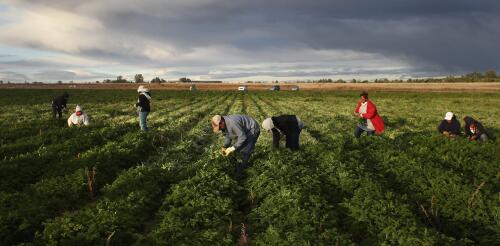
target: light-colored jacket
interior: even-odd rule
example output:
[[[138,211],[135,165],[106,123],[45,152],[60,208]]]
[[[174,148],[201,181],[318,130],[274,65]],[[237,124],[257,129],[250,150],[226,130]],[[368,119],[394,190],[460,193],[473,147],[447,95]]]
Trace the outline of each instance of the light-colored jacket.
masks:
[[[240,149],[249,137],[256,134],[260,131],[260,127],[257,121],[249,116],[245,115],[230,115],[226,116],[223,116],[226,125],[226,129],[223,133],[224,137],[225,137],[224,144],[225,147],[229,147],[233,139],[236,142],[232,145],[237,149]]]
[[[82,112],[83,113],[79,116],[76,115],[76,112],[69,117],[67,122],[69,127],[74,126],[72,125],[79,126],[88,126],[90,122],[89,116],[86,113]]]

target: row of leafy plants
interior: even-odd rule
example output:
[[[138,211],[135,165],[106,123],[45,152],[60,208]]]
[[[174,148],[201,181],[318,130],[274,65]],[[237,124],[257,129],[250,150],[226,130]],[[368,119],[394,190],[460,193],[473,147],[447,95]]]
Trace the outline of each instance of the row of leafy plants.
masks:
[[[170,192],[171,186],[193,175],[195,170],[192,164],[200,155],[205,154],[207,150],[199,147],[211,143],[210,133],[207,129],[209,114],[225,105],[227,96],[208,105],[204,111],[191,115],[197,123],[190,129],[177,125],[178,134],[186,132],[183,138],[164,146],[158,154],[147,159],[145,164],[125,171],[111,184],[105,187],[102,195],[98,201],[84,208],[47,221],[43,233],[39,233],[37,241],[55,245],[64,244],[72,245],[81,244],[85,245],[107,243],[113,245],[118,245],[135,243],[140,244],[145,240],[142,234],[146,233],[152,225],[156,223],[153,215],[162,202],[159,198]],[[177,124],[189,124],[181,120]],[[202,144],[200,136],[205,139]],[[183,144],[183,148],[178,147]]]
[[[191,122],[182,126],[172,123],[180,128],[175,131],[162,131],[155,133],[145,134],[135,130],[123,136],[120,141],[108,142],[103,147],[91,149],[82,154],[80,158],[76,158],[74,163],[68,163],[68,169],[76,169],[60,176],[43,179],[39,182],[29,186],[23,192],[8,194],[2,192],[3,199],[1,205],[5,209],[0,218],[2,223],[8,230],[3,230],[5,238],[8,242],[30,241],[36,231],[40,229],[40,223],[46,219],[51,218],[62,212],[77,209],[90,202],[100,193],[99,189],[109,182],[115,179],[119,172],[144,161],[144,157],[159,149],[164,145],[179,138],[181,134],[178,130],[184,130],[189,129],[202,113],[207,112],[212,105],[200,105],[196,109],[186,108],[184,113],[178,115],[180,119],[189,118],[182,123]],[[162,137],[154,137],[160,135]]]

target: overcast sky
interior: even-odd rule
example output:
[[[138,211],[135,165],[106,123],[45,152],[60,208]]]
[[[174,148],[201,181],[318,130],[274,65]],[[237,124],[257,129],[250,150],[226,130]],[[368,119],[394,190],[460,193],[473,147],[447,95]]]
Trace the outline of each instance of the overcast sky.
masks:
[[[167,79],[175,79],[186,76],[195,79],[238,81],[255,80],[289,80],[326,78],[363,79],[455,75],[473,71],[500,70],[500,1],[496,0],[269,0],[84,0],[40,0],[36,1],[12,0],[0,0],[0,81],[91,81],[116,78],[118,74],[130,79],[137,73],[143,74],[148,80],[156,76]]]

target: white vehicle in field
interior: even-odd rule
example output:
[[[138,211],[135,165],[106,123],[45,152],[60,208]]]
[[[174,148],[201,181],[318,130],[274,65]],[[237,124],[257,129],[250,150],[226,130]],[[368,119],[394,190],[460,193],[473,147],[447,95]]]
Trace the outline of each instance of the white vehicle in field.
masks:
[[[238,91],[248,91],[248,90],[247,86],[239,86],[238,89]]]
[[[299,86],[294,86],[290,89],[293,91],[299,91]]]

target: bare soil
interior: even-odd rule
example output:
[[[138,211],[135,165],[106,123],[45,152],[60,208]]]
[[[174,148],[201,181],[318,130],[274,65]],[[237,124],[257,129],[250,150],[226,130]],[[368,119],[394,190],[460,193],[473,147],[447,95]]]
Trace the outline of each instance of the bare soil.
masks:
[[[500,92],[500,83],[282,83],[278,84],[270,83],[198,83],[195,88],[200,91],[213,90],[219,90],[223,91],[236,90],[239,86],[246,85],[250,91],[255,90],[268,90],[274,85],[280,85],[281,90],[289,91],[294,86],[299,86],[300,90],[311,91],[333,91],[337,90],[362,91],[407,91],[426,92],[430,91],[443,92],[449,91],[460,92]],[[105,84],[85,83],[65,83],[61,84],[0,84],[0,89],[106,89],[135,90],[139,84],[131,83],[109,83]],[[191,83],[171,83],[155,84],[143,83],[152,90],[189,90]]]

